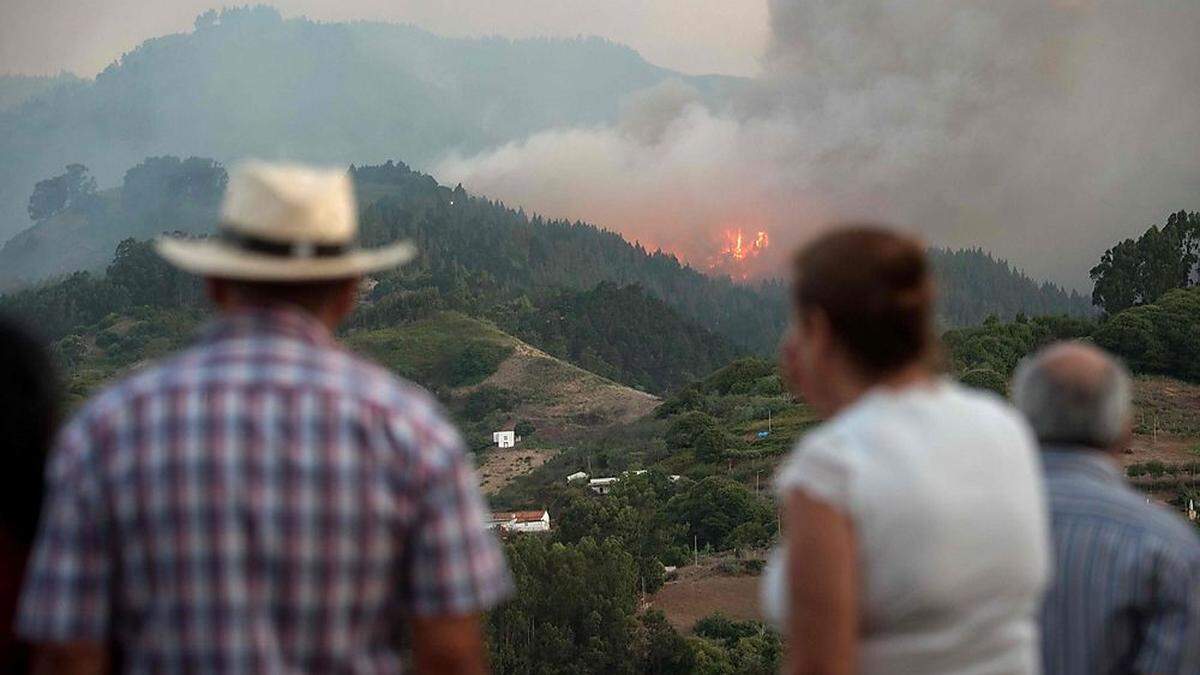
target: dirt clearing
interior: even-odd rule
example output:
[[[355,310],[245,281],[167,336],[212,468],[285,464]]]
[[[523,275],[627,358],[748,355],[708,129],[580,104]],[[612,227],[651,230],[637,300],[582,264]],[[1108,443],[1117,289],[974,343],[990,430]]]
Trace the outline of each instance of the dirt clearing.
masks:
[[[649,607],[662,610],[671,624],[681,632],[690,632],[696,621],[717,612],[735,620],[762,620],[759,605],[759,586],[761,577],[756,575],[727,575],[703,564],[699,567],[683,567],[677,579],[666,583],[659,591],[650,598]]]
[[[491,448],[486,453],[478,472],[482,490],[487,495],[494,494],[507,485],[518,476],[523,475],[542,465],[556,454],[556,450],[520,447],[505,449]]]

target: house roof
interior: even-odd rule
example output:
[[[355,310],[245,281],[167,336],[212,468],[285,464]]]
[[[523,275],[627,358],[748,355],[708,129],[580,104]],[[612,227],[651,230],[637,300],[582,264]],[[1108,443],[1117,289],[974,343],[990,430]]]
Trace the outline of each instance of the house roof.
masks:
[[[517,522],[534,522],[542,520],[548,513],[544,510],[523,511],[513,512],[493,512],[491,515],[491,522],[506,522],[515,520]]]

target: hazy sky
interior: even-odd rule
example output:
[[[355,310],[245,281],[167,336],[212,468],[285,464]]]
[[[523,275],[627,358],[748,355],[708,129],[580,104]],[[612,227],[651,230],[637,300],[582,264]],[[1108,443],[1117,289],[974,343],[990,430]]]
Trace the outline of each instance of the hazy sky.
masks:
[[[366,19],[413,23],[443,35],[568,36],[595,34],[632,46],[653,63],[691,73],[755,74],[769,34],[767,0],[276,0],[270,3],[288,16],[304,15],[317,20]],[[0,71],[45,75],[65,70],[89,77],[147,38],[191,29],[194,18],[206,9],[246,2],[223,2],[219,0],[0,0]]]

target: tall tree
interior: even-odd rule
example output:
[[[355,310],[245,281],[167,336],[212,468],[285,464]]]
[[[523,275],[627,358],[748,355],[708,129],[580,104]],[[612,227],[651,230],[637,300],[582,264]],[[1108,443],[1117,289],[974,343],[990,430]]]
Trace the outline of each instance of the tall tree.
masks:
[[[1200,261],[1200,213],[1179,212],[1170,215],[1163,227],[1152,226],[1136,239],[1126,239],[1104,252],[1099,262],[1089,273],[1094,283],[1093,302],[1111,315],[1133,306],[1152,303],[1170,290],[1189,287],[1196,283],[1198,265]]]
[[[71,207],[80,205],[85,198],[94,194],[96,190],[96,180],[91,176],[87,167],[81,164],[69,164],[64,173],[38,182],[29,200],[27,208],[30,218],[35,221],[41,221]]]

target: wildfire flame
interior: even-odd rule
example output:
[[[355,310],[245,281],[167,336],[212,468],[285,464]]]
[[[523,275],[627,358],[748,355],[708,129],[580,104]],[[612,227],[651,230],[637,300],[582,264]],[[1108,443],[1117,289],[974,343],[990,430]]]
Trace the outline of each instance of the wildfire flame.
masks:
[[[746,279],[750,273],[745,268],[746,261],[757,256],[770,245],[768,232],[762,231],[755,231],[752,239],[740,228],[728,229],[723,232],[723,241],[718,253],[714,256],[709,266],[710,269],[726,272],[737,278]]]

